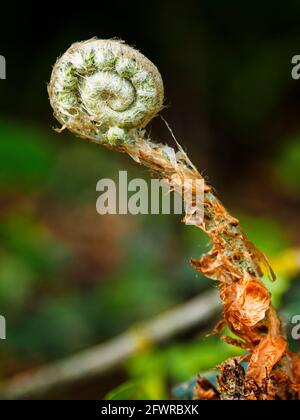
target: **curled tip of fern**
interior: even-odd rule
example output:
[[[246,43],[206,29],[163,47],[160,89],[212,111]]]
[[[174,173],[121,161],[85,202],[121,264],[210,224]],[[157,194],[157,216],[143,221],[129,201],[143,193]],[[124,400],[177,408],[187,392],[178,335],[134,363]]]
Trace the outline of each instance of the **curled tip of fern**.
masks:
[[[100,143],[104,143],[114,146],[126,142],[133,141],[135,132],[145,127],[148,123],[163,107],[164,89],[161,76],[155,65],[142,54],[133,48],[118,40],[108,40],[92,39],[86,41],[73,44],[57,61],[53,69],[48,89],[50,101],[55,117],[63,126],[81,137]]]

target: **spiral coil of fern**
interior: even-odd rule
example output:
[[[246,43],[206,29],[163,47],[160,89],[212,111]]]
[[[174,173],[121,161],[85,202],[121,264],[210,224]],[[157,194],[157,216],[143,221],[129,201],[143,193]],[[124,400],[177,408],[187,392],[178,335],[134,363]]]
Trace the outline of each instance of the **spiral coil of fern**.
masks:
[[[62,125],[79,135],[96,142],[103,143],[107,142],[113,146],[133,139],[134,131],[143,128],[162,109],[164,94],[163,82],[159,72],[152,62],[139,52],[123,43],[116,40],[105,40],[91,39],[91,40],[74,44],[58,59],[54,67],[48,89],[51,104],[54,110],[54,115]]]

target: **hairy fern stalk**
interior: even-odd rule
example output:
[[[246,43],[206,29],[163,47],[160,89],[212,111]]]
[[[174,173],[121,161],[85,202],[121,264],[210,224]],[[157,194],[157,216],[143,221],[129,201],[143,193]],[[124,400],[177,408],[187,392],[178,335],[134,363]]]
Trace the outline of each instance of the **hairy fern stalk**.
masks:
[[[157,176],[168,180],[178,192],[184,180],[204,180],[200,174],[180,147],[176,150],[162,144],[153,143],[148,137],[144,128],[152,118],[160,112],[163,106],[164,90],[161,76],[155,65],[139,52],[120,41],[94,39],[74,44],[59,58],[54,66],[48,90],[55,116],[62,126],[60,131],[66,128],[78,136],[116,151],[127,153],[138,163],[147,167]],[[191,222],[210,236],[212,247],[208,254],[191,261],[193,267],[206,276],[218,282],[224,310],[224,318],[215,330],[221,330],[226,324],[239,339],[223,338],[229,342],[240,346],[248,351],[244,358],[249,362],[245,373],[237,359],[226,361],[220,368],[219,385],[217,390],[200,377],[195,390],[195,397],[201,399],[300,399],[300,362],[298,356],[288,351],[286,341],[281,332],[281,323],[270,301],[270,294],[262,282],[262,266],[266,266],[274,276],[265,256],[249,241],[239,225],[239,221],[230,215],[218,199],[210,186],[205,183],[204,200],[204,220]],[[186,214],[183,222],[191,224],[190,215]]]

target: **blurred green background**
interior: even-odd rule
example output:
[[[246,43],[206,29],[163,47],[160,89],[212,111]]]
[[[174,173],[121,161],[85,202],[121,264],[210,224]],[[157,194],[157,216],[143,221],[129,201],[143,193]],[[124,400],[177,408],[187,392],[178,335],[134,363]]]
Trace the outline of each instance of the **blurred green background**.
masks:
[[[279,278],[272,288],[274,301],[284,318],[286,333],[290,339],[291,317],[300,313],[300,223],[300,82],[291,78],[291,57],[300,53],[299,2],[288,2],[283,5],[266,2],[251,2],[251,6],[232,6],[224,1],[214,2],[208,1],[154,1],[111,4],[99,1],[97,8],[88,5],[56,10],[35,8],[25,4],[3,6],[0,33],[0,52],[7,60],[7,80],[0,80],[0,313],[7,319],[7,340],[0,340],[0,384],[4,385],[13,375],[31,370],[108,340],[138,322],[174,307],[216,285],[192,270],[189,264],[190,257],[197,257],[210,248],[207,238],[195,228],[182,225],[179,216],[99,216],[96,212],[96,183],[101,178],[117,178],[118,170],[128,170],[130,178],[142,176],[149,181],[148,173],[123,156],[84,142],[65,132],[59,135],[51,129],[56,126],[48,100],[46,87],[55,59],[74,42],[96,36],[100,38],[120,37],[143,52],[161,71],[166,91],[166,109],[162,112],[189,156],[214,187],[224,203],[241,221],[250,238],[272,259]],[[217,312],[215,318],[161,346],[154,346],[133,356],[127,363],[103,377],[46,394],[46,398],[170,398],[172,387],[215,365],[239,351],[222,343],[217,337],[205,338],[220,316]],[[151,125],[151,138],[173,145],[165,124],[158,118]],[[300,349],[300,342],[290,340],[294,350]]]

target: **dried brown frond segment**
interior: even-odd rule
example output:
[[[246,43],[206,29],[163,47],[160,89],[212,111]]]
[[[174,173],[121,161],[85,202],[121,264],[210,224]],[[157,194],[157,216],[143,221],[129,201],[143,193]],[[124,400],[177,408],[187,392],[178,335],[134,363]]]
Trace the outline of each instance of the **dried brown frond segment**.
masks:
[[[207,379],[200,376],[197,379],[196,386],[195,384],[193,399],[196,400],[218,400],[220,399],[220,395],[218,391],[216,389]]]
[[[249,350],[249,366],[244,377],[244,391],[236,392],[238,385],[243,377],[240,369],[234,369],[227,364],[223,367],[226,372],[234,372],[235,381],[231,380],[231,384],[235,383],[235,392],[225,392],[228,398],[251,399],[268,399],[278,398],[278,382],[276,382],[276,392],[271,392],[271,385],[274,378],[271,375],[278,363],[283,363],[280,369],[281,375],[281,385],[284,377],[288,388],[293,390],[293,396],[300,380],[293,378],[283,362],[286,357],[287,345],[286,340],[282,337],[280,321],[271,304],[270,294],[261,280],[263,268],[267,267],[271,280],[274,280],[275,276],[264,254],[255,248],[240,228],[238,220],[230,215],[210,190],[205,195],[205,216],[203,224],[199,227],[207,233],[211,240],[213,246],[209,253],[197,260],[193,259],[191,263],[194,268],[206,276],[219,282],[220,288],[220,296],[222,300],[224,309],[224,321],[220,322],[222,327],[225,322],[241,340],[226,337],[222,337],[225,341]],[[219,382],[219,389],[225,389],[225,375],[221,376]],[[249,389],[249,383],[253,385]],[[268,391],[265,390],[268,384]]]
[[[265,322],[265,326],[269,328],[266,335],[253,350],[249,365],[247,372],[247,377],[254,379],[257,383],[261,383],[265,378],[266,376],[270,375],[274,366],[285,356],[287,348],[287,343],[280,334],[280,322],[274,309],[271,307],[268,313],[268,318]]]
[[[293,353],[289,352],[289,356],[291,360],[291,368],[293,377],[295,382],[299,384],[300,384],[300,356]]]
[[[239,281],[234,282],[228,286],[226,284],[222,285],[220,295],[224,305],[224,313],[227,323],[236,334],[243,337],[243,339],[251,345],[253,342],[253,333],[250,329],[263,320],[270,306],[270,297],[269,293],[263,285],[250,275],[247,275]]]
[[[221,376],[219,380],[219,384],[221,399],[284,399],[283,396],[296,398],[300,381],[298,375],[293,375],[285,362],[286,358],[287,346],[286,340],[282,337],[280,321],[271,304],[270,294],[261,280],[263,268],[267,267],[271,281],[275,276],[264,254],[259,251],[248,239],[242,230],[237,219],[232,217],[216,197],[211,187],[205,184],[204,191],[204,218],[201,224],[194,224],[209,236],[213,248],[205,255],[198,259],[194,259],[190,262],[195,269],[211,279],[218,281],[224,309],[224,319],[220,324],[220,329],[226,324],[241,340],[231,339],[226,336],[225,340],[250,351],[248,356],[249,366],[245,374],[240,366],[226,363],[221,369]],[[138,162],[146,166],[158,176],[166,178],[174,185],[178,180],[178,185],[186,179],[203,179],[184,153],[178,155],[174,153],[175,159],[169,159],[165,152],[163,145],[155,145],[138,137],[139,147],[125,150]],[[198,398],[209,399],[219,398],[212,387],[204,379],[197,383],[196,393]],[[299,371],[297,365],[294,361],[295,371]],[[284,382],[287,389],[282,391]],[[272,376],[276,367],[276,375]],[[227,381],[231,374],[231,381]]]
[[[207,379],[199,378],[195,387],[195,399],[208,399],[231,400],[299,400],[299,386],[292,383],[288,376],[283,373],[279,370],[270,375],[266,375],[262,382],[259,385],[255,380],[248,378],[243,367],[242,367],[238,358],[230,358],[218,367],[220,372],[217,377],[218,387],[218,391]]]
[[[255,392],[261,392],[266,383],[271,384],[270,376],[278,363],[283,361],[286,355],[287,345],[281,334],[280,320],[271,305],[270,294],[261,280],[262,273],[261,266],[267,266],[272,280],[274,278],[274,274],[266,258],[248,239],[240,227],[238,220],[231,216],[216,197],[208,185],[204,190],[204,218],[202,224],[195,224],[208,235],[213,245],[211,251],[199,259],[194,259],[190,262],[194,268],[208,277],[219,282],[220,294],[224,308],[224,318],[222,325],[226,324],[241,339],[232,341],[232,343],[250,351],[249,357],[249,365],[244,380],[248,383],[253,383],[252,392],[247,394],[247,398]],[[157,174],[167,178],[174,184],[178,179],[178,185],[185,179],[202,179],[201,175],[192,167],[187,157],[183,155],[174,161],[169,160],[163,151],[163,145],[146,144],[139,140],[139,149],[131,150],[130,154],[137,161],[144,164]],[[202,383],[202,388],[198,383],[198,396],[202,395],[205,399],[213,394],[210,388],[206,389]],[[290,384],[295,383],[283,365],[281,369],[283,376],[289,378]],[[227,341],[233,340],[226,337]]]
[[[211,187],[204,184],[204,218],[202,223],[193,223],[208,235],[212,244],[212,249],[205,255],[198,259],[194,259],[190,262],[194,268],[208,277],[218,282],[224,309],[224,319],[221,324],[225,324],[240,338],[231,342],[249,350],[249,366],[246,373],[242,373],[241,367],[233,366],[227,363],[224,367],[219,382],[219,388],[223,390],[222,399],[229,398],[246,399],[280,399],[284,395],[290,398],[296,398],[300,382],[298,374],[294,376],[285,362],[286,358],[287,346],[286,340],[282,337],[280,321],[271,304],[270,294],[261,280],[263,268],[267,267],[270,278],[274,280],[274,274],[264,254],[259,251],[248,239],[242,230],[237,219],[231,216],[216,197]],[[168,179],[171,185],[180,187],[185,180],[204,180],[183,151],[175,153],[161,144],[154,144],[137,134],[134,145],[123,146],[120,151],[128,153],[135,161],[148,167],[156,176]],[[209,399],[218,399],[218,394],[204,380],[197,383],[197,392],[198,398]],[[226,376],[231,374],[231,381],[227,383]],[[294,370],[298,372],[298,365],[294,361]],[[272,376],[276,368],[276,377]],[[186,217],[183,222],[188,223]],[[280,364],[280,370],[276,367]],[[283,392],[284,384],[286,388]]]
[[[220,372],[220,374],[217,378],[219,386],[220,398],[222,400],[243,400],[247,399],[245,392],[245,372],[242,366],[238,362],[235,358],[232,358],[227,361],[218,367]]]

